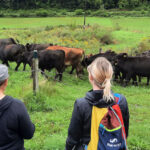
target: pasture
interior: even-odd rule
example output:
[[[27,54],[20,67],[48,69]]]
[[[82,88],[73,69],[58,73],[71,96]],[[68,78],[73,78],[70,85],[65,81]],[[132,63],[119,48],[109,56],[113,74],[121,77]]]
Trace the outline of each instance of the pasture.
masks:
[[[12,37],[19,40],[21,44],[32,43],[52,43],[64,46],[82,48],[84,49],[86,54],[93,53],[98,53],[100,47],[104,50],[111,49],[117,52],[127,52],[131,54],[133,51],[139,47],[139,43],[144,39],[149,37],[150,27],[149,29],[150,22],[149,18],[126,18],[122,17],[104,18],[88,17],[87,20],[88,27],[84,30],[81,25],[83,24],[83,18],[77,17],[74,18],[68,17],[62,18],[0,18],[0,38],[5,38]],[[47,80],[39,74],[39,79],[40,91],[35,97],[32,93],[32,81],[30,78],[30,69],[28,65],[26,72],[22,72],[23,65],[19,68],[19,72],[14,71],[16,63],[10,63],[11,67],[9,70],[10,76],[8,88],[5,94],[7,94],[22,100],[25,104],[36,127],[36,131],[33,139],[25,142],[25,146],[27,150],[62,150],[64,149],[66,137],[74,102],[78,98],[83,97],[87,91],[92,88],[88,82],[88,76],[86,72],[82,80],[75,77],[75,71],[73,75],[68,74],[71,68],[67,68],[64,73],[62,83],[55,82],[52,80],[54,76],[55,70],[46,73],[50,76],[49,81]],[[150,104],[150,97],[149,99],[150,91],[149,86],[146,86],[146,80],[142,78],[142,83],[137,87],[130,85],[125,88],[114,82],[112,89],[117,93],[121,93],[126,96],[128,102],[130,114],[130,121],[128,142],[129,150],[150,150],[150,122],[149,118],[150,114],[149,110]],[[106,36],[106,41],[102,39]],[[109,44],[105,43],[109,40]]]

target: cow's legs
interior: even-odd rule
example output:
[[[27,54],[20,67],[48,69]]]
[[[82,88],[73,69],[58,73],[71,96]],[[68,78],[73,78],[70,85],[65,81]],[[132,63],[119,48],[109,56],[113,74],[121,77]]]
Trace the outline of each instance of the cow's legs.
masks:
[[[9,64],[8,61],[3,61],[2,64],[6,64],[9,68],[10,66]]]
[[[48,79],[48,76],[45,74],[44,69],[41,69],[41,74],[44,76],[46,76],[44,77]]]
[[[70,74],[72,74],[75,68],[73,65],[72,68],[70,72]]]
[[[83,76],[84,72],[84,71],[81,65],[79,64],[77,64],[75,68],[76,68],[76,71],[77,77],[81,78],[81,73]]]
[[[114,81],[118,82],[119,80],[120,78],[121,80],[120,73],[121,72],[115,72],[114,77]]]
[[[138,86],[136,75],[133,75],[132,78],[133,82],[132,83],[133,85]]]
[[[126,73],[122,73],[121,80],[120,78],[120,83],[123,84],[124,83],[124,79],[126,79]]]
[[[24,66],[23,71],[25,71],[26,65],[26,63],[24,63]]]
[[[65,66],[60,66],[57,68],[56,69],[58,73],[55,75],[55,81],[57,77],[59,77],[59,81],[62,81],[62,73],[64,72],[65,68]]]
[[[139,80],[139,83],[141,83],[141,76],[138,76]]]
[[[62,73],[57,73],[55,76],[55,81],[59,76],[59,81],[63,80],[62,79]]]
[[[148,75],[147,80],[147,85],[149,85],[149,81],[150,77]]]
[[[130,80],[132,75],[129,73],[126,75],[125,81],[125,85],[123,86],[127,86]]]
[[[18,71],[19,65],[20,67],[21,62],[17,62],[17,67],[16,65],[15,71]]]

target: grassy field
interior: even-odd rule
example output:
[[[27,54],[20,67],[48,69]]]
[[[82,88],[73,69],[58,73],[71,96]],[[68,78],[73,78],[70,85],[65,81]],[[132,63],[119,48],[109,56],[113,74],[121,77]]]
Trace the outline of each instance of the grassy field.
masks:
[[[87,23],[90,25],[85,30],[80,26],[83,22],[83,18],[68,18],[63,18],[0,18],[0,38],[12,37],[19,40],[23,44],[35,42],[38,43],[52,43],[66,46],[83,48],[87,54],[90,53],[97,53],[100,47],[104,50],[109,49],[115,50],[117,52],[127,52],[131,53],[132,48],[137,48],[142,40],[149,37],[150,28],[149,27],[150,22],[149,18],[120,18],[116,17],[112,18],[87,18]],[[63,79],[62,83],[52,81],[55,72],[54,69],[51,73],[45,72],[51,76],[49,81],[46,80],[39,74],[40,82],[40,91],[35,97],[32,93],[32,81],[30,78],[30,69],[28,65],[27,72],[22,72],[23,65],[19,70],[19,72],[14,72],[15,63],[11,63],[11,67],[9,70],[10,76],[8,88],[5,94],[11,95],[22,100],[25,104],[30,114],[32,120],[36,126],[36,131],[33,139],[25,142],[25,146],[27,150],[62,150],[64,149],[66,137],[74,102],[78,98],[83,97],[87,91],[92,88],[88,82],[88,77],[87,73],[83,76],[83,80],[77,79],[75,73],[73,75],[69,75],[70,67],[63,73]],[[150,114],[149,109],[150,105],[149,100],[150,91],[148,86],[146,86],[146,82],[144,79],[138,88],[131,85],[125,88],[121,87],[119,84],[113,83],[113,90],[117,93],[121,93],[126,96],[128,102],[130,113],[130,125],[128,143],[130,150],[150,150],[150,122],[149,118]],[[111,42],[107,45],[102,39],[107,36],[106,40]]]

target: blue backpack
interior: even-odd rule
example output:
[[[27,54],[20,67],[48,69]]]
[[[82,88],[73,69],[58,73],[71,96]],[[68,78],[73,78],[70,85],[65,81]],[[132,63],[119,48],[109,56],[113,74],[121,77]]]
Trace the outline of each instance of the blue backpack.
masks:
[[[94,105],[92,109],[91,128],[91,139],[88,145],[86,145],[84,149],[87,150],[127,150],[127,147],[125,129],[122,114],[119,105],[120,99],[120,95],[118,94],[114,94],[114,95],[116,102],[114,105],[107,108],[99,108],[95,106]]]

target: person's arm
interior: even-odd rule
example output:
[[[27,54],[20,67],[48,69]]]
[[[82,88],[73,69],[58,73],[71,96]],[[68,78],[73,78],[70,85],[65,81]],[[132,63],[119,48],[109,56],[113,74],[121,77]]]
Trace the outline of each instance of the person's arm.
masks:
[[[23,103],[20,103],[19,114],[18,121],[19,127],[18,125],[19,129],[19,132],[20,136],[24,139],[31,139],[33,136],[35,130],[35,126],[34,125],[31,121],[29,115],[25,106]]]
[[[74,105],[74,109],[73,111],[71,120],[70,125],[68,131],[68,136],[66,142],[66,150],[72,150],[74,146],[77,146],[75,145],[79,144],[82,133],[82,123],[83,125],[82,120],[82,118],[79,107],[77,100]]]
[[[125,128],[126,133],[126,137],[128,137],[129,123],[129,112],[128,105],[127,101],[125,97],[121,95],[121,100],[119,104],[122,114]]]

